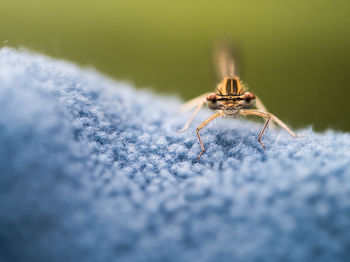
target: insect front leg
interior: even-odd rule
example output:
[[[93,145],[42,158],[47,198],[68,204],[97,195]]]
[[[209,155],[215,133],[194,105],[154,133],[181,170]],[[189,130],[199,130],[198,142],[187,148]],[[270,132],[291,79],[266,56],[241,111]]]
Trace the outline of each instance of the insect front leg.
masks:
[[[259,135],[259,139],[258,140],[262,145],[264,148],[265,149],[266,149],[264,145],[261,141],[261,139],[264,133],[266,128],[269,123],[270,119],[272,120],[281,127],[285,129],[290,135],[296,138],[299,137],[303,137],[303,135],[298,135],[293,132],[287,125],[274,115],[270,113],[263,112],[258,110],[243,110],[243,108],[240,112],[241,115],[253,115],[262,117],[266,119],[267,119],[263,128]]]
[[[242,109],[241,111],[240,109],[240,114],[243,115],[253,115],[261,117],[265,119],[266,119],[266,121],[263,127],[263,128],[259,134],[258,140],[259,142],[266,151],[266,148],[264,144],[261,140],[266,129],[269,123],[271,118],[270,114],[261,111],[255,110],[246,110]]]
[[[255,105],[258,111],[264,112],[268,112],[267,108],[265,106],[259,97],[255,95],[256,104]],[[276,126],[271,120],[270,125],[271,127],[275,129],[276,127]]]
[[[200,135],[199,132],[205,126],[210,122],[216,118],[222,115],[222,113],[218,112],[217,113],[211,116],[200,124],[197,128],[196,130],[198,139],[201,147],[201,151],[198,156],[197,159],[199,161],[202,154],[204,153],[205,149],[205,148]]]

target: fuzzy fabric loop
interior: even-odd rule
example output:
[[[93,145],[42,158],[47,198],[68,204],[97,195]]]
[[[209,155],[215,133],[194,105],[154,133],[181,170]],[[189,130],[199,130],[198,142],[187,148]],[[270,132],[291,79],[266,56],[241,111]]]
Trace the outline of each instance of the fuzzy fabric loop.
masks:
[[[113,81],[93,71],[27,51],[3,48],[0,55],[0,261],[245,261],[350,261],[350,134],[331,131],[321,134],[308,129],[299,132],[308,136],[296,140],[283,131],[269,130],[262,139],[268,150],[263,150],[256,138],[263,124],[240,120],[220,119],[200,131],[207,150],[198,164],[196,158],[200,150],[194,128],[210,114],[207,110],[202,111],[187,131],[181,134],[177,132],[187,121],[189,114],[181,115],[178,111],[180,100],[134,89],[130,84]]]

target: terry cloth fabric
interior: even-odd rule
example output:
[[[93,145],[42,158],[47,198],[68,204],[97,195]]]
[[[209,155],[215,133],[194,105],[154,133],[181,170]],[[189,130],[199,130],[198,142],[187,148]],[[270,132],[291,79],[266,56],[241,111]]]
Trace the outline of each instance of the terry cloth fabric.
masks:
[[[189,114],[181,115],[177,110],[180,103],[179,99],[156,95],[147,91],[135,90],[130,84],[113,81],[93,71],[27,51],[2,48],[0,55],[0,261],[242,261],[350,261],[350,134],[330,131],[321,134],[308,129],[297,132],[307,134],[306,138],[294,139],[282,130],[269,130],[263,139],[268,150],[263,150],[256,138],[263,124],[248,121],[220,119],[202,130],[201,134],[207,149],[199,163],[195,160],[200,150],[194,127],[210,114],[209,110],[201,112],[189,129],[180,135],[177,131],[187,121]]]

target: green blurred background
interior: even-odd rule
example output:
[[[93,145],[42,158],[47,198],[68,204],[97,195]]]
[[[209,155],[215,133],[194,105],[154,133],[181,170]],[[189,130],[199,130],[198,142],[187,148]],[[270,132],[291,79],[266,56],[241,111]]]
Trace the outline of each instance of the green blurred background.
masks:
[[[233,40],[240,49],[241,63],[240,75],[242,80],[248,84],[251,90],[260,96],[270,111],[295,127],[311,125],[317,130],[324,130],[330,128],[350,131],[349,106],[350,89],[348,80],[350,65],[350,1],[299,0],[289,1],[272,0],[266,1],[187,1],[183,0],[171,1],[160,0],[136,1],[98,1],[68,0],[42,1],[20,0],[15,1],[1,0],[0,13],[0,46],[24,47],[56,57],[67,59],[84,66],[91,66],[115,79],[130,81],[139,88],[148,87],[160,93],[179,94],[184,100],[213,89],[218,80],[215,75],[212,63],[212,45],[218,37]]]

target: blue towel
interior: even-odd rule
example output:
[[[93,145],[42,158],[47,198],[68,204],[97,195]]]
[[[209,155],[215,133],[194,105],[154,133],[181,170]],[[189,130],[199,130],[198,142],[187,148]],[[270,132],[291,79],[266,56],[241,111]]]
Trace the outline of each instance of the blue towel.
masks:
[[[90,69],[82,69],[75,65],[26,51],[2,48],[0,55],[0,261],[248,261],[350,261],[350,134],[330,131],[320,134],[309,128],[297,132],[307,134],[305,138],[295,139],[282,130],[269,130],[263,138],[267,151],[263,150],[256,138],[263,124],[242,120],[219,119],[202,130],[202,137],[207,149],[199,163],[195,160],[200,150],[194,128],[212,112],[203,109],[187,132],[179,134],[177,130],[183,126],[189,117],[178,112],[180,99],[152,94],[148,91],[136,90],[129,84],[111,80]]]

